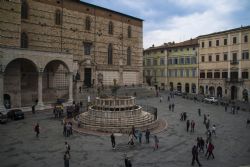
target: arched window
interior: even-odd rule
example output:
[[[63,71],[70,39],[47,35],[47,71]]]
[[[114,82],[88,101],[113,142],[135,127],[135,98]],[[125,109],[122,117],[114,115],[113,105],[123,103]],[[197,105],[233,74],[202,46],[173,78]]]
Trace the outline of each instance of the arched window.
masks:
[[[131,65],[131,47],[128,47],[127,52],[127,65]]]
[[[132,29],[131,31],[131,26],[128,26],[128,38],[131,38],[131,33]]]
[[[21,8],[21,18],[23,19],[27,19],[28,17],[28,5],[26,1],[22,1]]]
[[[113,22],[110,21],[109,24],[108,30],[109,34],[113,34]]]
[[[87,16],[85,20],[85,30],[90,30],[91,26],[91,24],[90,17]]]
[[[62,15],[60,10],[56,10],[55,19],[55,24],[57,25],[61,25],[62,23]]]
[[[113,51],[112,44],[109,44],[108,49],[108,64],[111,65],[113,64]]]
[[[28,37],[26,33],[24,31],[21,35],[21,48],[28,48]]]

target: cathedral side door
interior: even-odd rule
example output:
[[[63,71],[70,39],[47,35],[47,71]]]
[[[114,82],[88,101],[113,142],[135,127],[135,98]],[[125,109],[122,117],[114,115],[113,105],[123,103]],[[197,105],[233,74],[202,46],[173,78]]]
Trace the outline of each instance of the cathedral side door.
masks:
[[[91,68],[85,68],[84,71],[84,82],[85,86],[90,87],[91,87]]]

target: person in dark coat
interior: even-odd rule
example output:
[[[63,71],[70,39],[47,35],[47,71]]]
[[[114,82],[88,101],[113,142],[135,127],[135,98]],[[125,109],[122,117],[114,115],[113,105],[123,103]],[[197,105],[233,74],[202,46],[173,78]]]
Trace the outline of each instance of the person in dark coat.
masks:
[[[190,123],[189,119],[188,121],[187,119],[186,125],[187,133],[189,131]]]
[[[199,161],[198,156],[198,148],[195,144],[192,149],[192,161],[191,165],[193,166],[195,164],[195,160],[197,162],[199,166],[202,166]]]
[[[116,145],[115,141],[115,137],[113,133],[112,133],[110,137],[111,137],[112,148],[115,149],[115,145]]]
[[[145,134],[146,142],[147,143],[149,143],[150,132],[149,129],[147,129]]]
[[[125,160],[125,167],[132,167],[132,164],[128,157],[126,155],[124,162]]]
[[[70,155],[68,151],[66,151],[64,155],[64,167],[69,167],[69,163]]]
[[[40,127],[38,123],[37,123],[34,129],[36,133],[36,137],[39,137],[40,131]]]

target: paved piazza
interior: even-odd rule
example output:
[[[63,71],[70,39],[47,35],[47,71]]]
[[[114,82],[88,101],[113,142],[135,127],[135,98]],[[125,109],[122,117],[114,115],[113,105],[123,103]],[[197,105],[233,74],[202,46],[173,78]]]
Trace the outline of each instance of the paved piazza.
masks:
[[[68,141],[71,146],[71,154],[70,167],[76,167],[82,166],[87,167],[124,167],[124,152],[131,158],[133,166],[140,167],[185,167],[190,166],[192,157],[191,150],[195,141],[198,136],[205,138],[205,128],[203,124],[203,113],[210,114],[211,124],[216,124],[217,128],[217,137],[213,139],[215,147],[214,153],[215,159],[206,160],[203,153],[199,154],[199,159],[203,166],[216,167],[236,167],[250,164],[250,127],[246,128],[246,119],[250,117],[250,113],[240,111],[238,115],[233,115],[229,113],[225,113],[223,107],[209,104],[199,103],[194,103],[193,101],[175,97],[175,112],[168,111],[168,105],[165,94],[164,96],[163,103],[159,103],[159,98],[137,99],[137,103],[143,104],[147,104],[158,107],[158,112],[160,117],[166,119],[168,123],[168,127],[165,131],[158,134],[160,145],[159,150],[153,151],[153,141],[151,137],[151,144],[145,144],[139,145],[138,143],[133,147],[127,147],[128,138],[127,134],[116,138],[117,150],[111,150],[110,136],[103,136],[81,135],[74,133],[72,137],[67,138],[63,137],[61,121],[53,119],[52,112],[45,112],[34,115],[27,113],[25,120],[14,121],[10,122],[5,125],[0,125],[0,167],[59,167],[63,166],[63,154],[65,150],[64,142]],[[180,112],[187,111],[188,119],[196,121],[195,133],[191,134],[186,132],[186,123],[180,121]],[[37,120],[40,124],[41,130],[40,139],[36,138],[33,128]],[[201,107],[202,116],[198,117],[197,109]],[[143,142],[145,142],[144,134],[143,136]]]

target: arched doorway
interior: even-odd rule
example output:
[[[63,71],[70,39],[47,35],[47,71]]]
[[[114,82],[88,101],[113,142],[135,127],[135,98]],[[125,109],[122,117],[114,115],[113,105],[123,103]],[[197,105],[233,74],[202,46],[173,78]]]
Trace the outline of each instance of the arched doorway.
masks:
[[[17,58],[10,62],[7,66],[5,70],[4,79],[4,93],[8,95],[11,100],[11,107],[21,107],[30,106],[34,104],[36,102],[38,94],[38,77],[37,66],[30,60],[22,58]]]
[[[214,96],[215,94],[215,89],[212,85],[210,88],[209,86],[209,94],[210,96]]]
[[[11,98],[9,94],[4,94],[4,105],[6,109],[10,109],[11,107]]]
[[[243,100],[246,102],[248,102],[248,93],[247,89],[244,89],[242,93]]]
[[[170,91],[173,91],[173,82],[170,82]]]
[[[231,100],[233,100],[237,99],[237,87],[236,86],[232,86],[231,89]]]
[[[200,86],[199,93],[199,94],[203,94],[204,96],[204,86]]]
[[[196,84],[192,83],[191,87],[192,91],[192,93],[196,93]]]
[[[178,83],[177,86],[177,91],[182,92],[182,87],[181,83]]]
[[[220,97],[221,99],[222,95],[222,87],[218,86],[220,87],[217,87],[217,97]]]
[[[189,83],[186,83],[185,86],[185,92],[187,93],[191,92],[189,90]]]
[[[69,85],[70,79],[68,78],[72,76],[71,74],[70,76],[69,70],[67,66],[63,61],[58,60],[54,60],[50,62],[45,66],[43,74],[43,102],[48,103],[55,103],[56,101],[65,102],[69,97]]]

